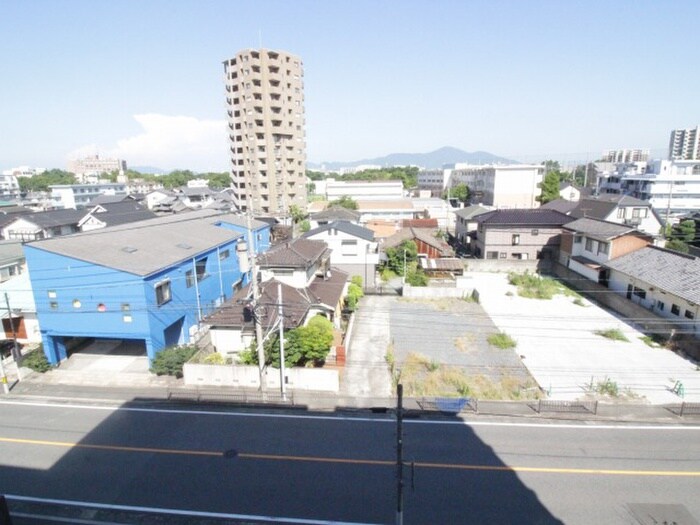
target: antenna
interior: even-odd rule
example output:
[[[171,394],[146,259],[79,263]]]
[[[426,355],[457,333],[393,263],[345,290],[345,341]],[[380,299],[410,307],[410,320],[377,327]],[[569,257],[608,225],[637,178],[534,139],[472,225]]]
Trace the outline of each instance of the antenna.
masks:
[[[259,45],[259,49],[263,50],[262,49],[263,47],[262,44],[262,32],[260,28],[258,31]]]

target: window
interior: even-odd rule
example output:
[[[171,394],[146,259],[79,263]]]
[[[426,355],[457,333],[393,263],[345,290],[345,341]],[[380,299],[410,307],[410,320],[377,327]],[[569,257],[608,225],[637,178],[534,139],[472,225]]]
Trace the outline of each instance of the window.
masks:
[[[661,301],[657,300],[656,308],[660,311],[663,311],[665,307],[665,304]]]
[[[589,238],[586,238],[585,249],[587,251],[592,252],[593,250],[593,240]]]
[[[513,234],[512,237],[512,245],[519,245],[520,241],[520,235],[518,234]]]
[[[341,240],[341,251],[342,255],[357,255],[357,240]]]
[[[56,291],[52,290],[49,290],[47,293],[48,297],[51,298],[56,298],[57,296]]]
[[[219,259],[222,260],[228,259],[230,255],[230,253],[229,249],[227,249],[222,251],[221,251],[219,255]]]
[[[126,323],[131,323],[133,319],[131,315],[127,314],[123,315],[123,322]]]
[[[489,259],[497,259],[498,257],[498,252],[496,251],[488,251],[486,254],[486,258]]]
[[[197,283],[201,281],[209,275],[206,272],[207,257],[205,257],[196,261],[195,266],[197,279]]]
[[[633,294],[636,296],[642,298],[640,299],[645,299],[646,297],[646,291],[642,289],[635,287],[633,289]]]
[[[673,304],[672,303],[671,312],[671,313],[678,316],[679,314],[680,316],[680,309],[679,305]]]
[[[58,308],[58,302],[52,301],[48,304],[50,304],[50,308],[53,310],[57,310]]]
[[[689,310],[685,310],[685,317],[689,319],[694,319],[695,316],[693,312]]]
[[[81,308],[81,301],[78,299],[74,299],[72,302],[72,306],[77,309]]]
[[[625,218],[625,208],[619,208],[617,212],[617,218]]]
[[[574,243],[576,244],[580,244],[582,241],[582,235],[574,235]]]
[[[163,305],[171,300],[171,292],[170,281],[164,281],[155,285],[156,300],[158,306]]]
[[[121,306],[121,310],[127,312],[125,311],[130,311],[130,304],[128,303],[122,303]]]
[[[187,288],[191,288],[194,284],[194,274],[193,270],[190,270],[186,271],[186,284]]]
[[[602,254],[608,254],[609,248],[609,244],[600,242],[598,245],[598,254],[604,253]]]
[[[539,235],[539,231],[538,229],[534,229],[531,231],[531,235],[533,236],[537,236]]]
[[[507,252],[500,252],[499,254],[499,258],[502,259],[506,259],[507,257]]]

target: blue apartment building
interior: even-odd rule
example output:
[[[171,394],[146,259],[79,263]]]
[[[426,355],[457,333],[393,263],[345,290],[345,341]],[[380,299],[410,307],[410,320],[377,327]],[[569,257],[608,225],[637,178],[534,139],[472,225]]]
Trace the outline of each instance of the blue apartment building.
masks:
[[[87,341],[103,339],[122,340],[142,351],[151,360],[165,347],[189,342],[198,329],[202,318],[248,283],[250,274],[244,273],[248,246],[255,254],[267,251],[270,241],[270,226],[253,219],[250,231],[245,217],[204,210],[164,217],[68,236],[37,241],[25,245],[24,250],[31,281],[44,351],[49,361],[56,365]]]

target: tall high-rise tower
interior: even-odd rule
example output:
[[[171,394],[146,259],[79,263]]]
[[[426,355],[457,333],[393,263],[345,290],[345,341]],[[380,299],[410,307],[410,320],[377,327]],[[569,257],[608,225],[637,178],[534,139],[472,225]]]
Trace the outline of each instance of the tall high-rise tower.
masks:
[[[295,204],[305,209],[306,202],[305,147],[303,77],[303,64],[299,57],[285,52],[262,49],[256,50],[246,49],[224,63],[231,159],[231,173],[235,203],[240,210],[259,214],[282,215],[287,213],[291,205]]]
[[[700,160],[700,126],[694,128],[672,130],[671,134],[669,148],[669,159],[674,160]]]

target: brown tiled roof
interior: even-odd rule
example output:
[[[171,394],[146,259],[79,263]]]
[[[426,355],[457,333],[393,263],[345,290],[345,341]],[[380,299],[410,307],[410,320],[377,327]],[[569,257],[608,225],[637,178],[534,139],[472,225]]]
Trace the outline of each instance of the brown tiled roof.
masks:
[[[301,238],[292,241],[283,243],[276,246],[259,256],[258,260],[260,267],[278,267],[305,268],[316,261],[329,251],[326,242]]]
[[[400,222],[402,227],[427,228],[438,228],[438,222],[436,218],[424,218],[422,219],[405,219]]]
[[[349,274],[333,267],[328,278],[316,277],[310,284],[309,289],[311,293],[316,299],[317,304],[321,304],[334,309],[340,300]]]
[[[404,228],[388,238],[384,240],[383,248],[395,247],[400,245],[403,241],[417,239],[432,247],[441,251],[442,256],[450,256],[455,254],[447,242],[435,236],[437,229],[415,228]]]

